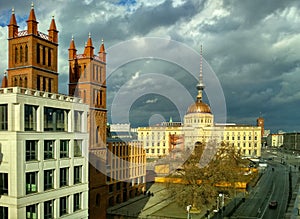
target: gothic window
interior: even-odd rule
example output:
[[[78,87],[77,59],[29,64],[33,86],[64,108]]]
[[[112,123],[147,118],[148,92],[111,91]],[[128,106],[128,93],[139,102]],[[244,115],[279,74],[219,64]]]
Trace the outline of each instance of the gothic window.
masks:
[[[42,64],[45,65],[46,59],[46,47],[43,47],[42,52],[42,57],[43,61]]]
[[[18,86],[18,81],[16,77],[13,79],[14,81],[13,85],[14,84],[13,86],[15,86],[13,87]]]
[[[83,93],[83,102],[86,103],[86,90],[84,90]]]
[[[26,44],[25,49],[25,62],[28,62],[28,46]]]
[[[15,47],[15,63],[19,62],[18,61],[18,49],[19,48]]]
[[[24,87],[26,87],[27,89],[28,85],[27,76],[26,78],[25,76],[24,81]]]
[[[40,46],[38,43],[36,48],[37,50],[36,49],[37,55],[37,63],[40,63]]]
[[[51,66],[51,61],[52,55],[51,57],[52,51],[49,47],[48,52],[48,66]]]
[[[20,48],[20,62],[23,62],[23,49],[21,45]]]
[[[8,111],[7,104],[2,104],[4,105],[0,105],[0,129],[1,131],[6,130],[7,130],[8,126]]]

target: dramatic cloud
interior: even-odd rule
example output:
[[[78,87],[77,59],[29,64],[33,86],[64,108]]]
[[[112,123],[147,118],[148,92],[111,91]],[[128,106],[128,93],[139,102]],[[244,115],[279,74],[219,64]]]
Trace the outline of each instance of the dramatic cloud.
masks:
[[[110,74],[107,79],[108,93],[107,97],[109,121],[120,122],[130,121],[132,126],[145,125],[173,117],[173,121],[180,120],[195,97],[197,80],[200,71],[199,46],[203,44],[203,56],[212,69],[204,65],[204,79],[206,86],[206,99],[211,105],[214,112],[222,117],[215,96],[219,94],[221,101],[223,93],[215,92],[217,86],[221,86],[227,103],[219,102],[227,108],[227,122],[255,124],[257,117],[261,115],[265,118],[266,127],[274,132],[278,130],[294,131],[299,129],[300,115],[297,110],[300,106],[300,34],[300,1],[267,0],[263,1],[253,0],[152,0],[86,0],[82,1],[66,0],[41,1],[35,0],[34,5],[40,31],[46,33],[54,15],[59,33],[59,69],[60,93],[67,93],[68,75],[68,47],[73,34],[78,53],[82,53],[90,32],[97,53],[103,37],[108,54],[108,65],[115,68],[107,70]],[[25,29],[32,1],[8,1],[0,0],[0,72],[7,70],[7,28],[12,8],[14,8],[19,28]],[[144,37],[158,37],[157,44],[148,44]],[[118,106],[121,113],[112,118],[114,106]],[[215,83],[211,74],[213,70],[221,84]],[[175,45],[174,40],[190,49]],[[139,60],[136,55],[142,56]],[[128,107],[127,102],[132,102]]]

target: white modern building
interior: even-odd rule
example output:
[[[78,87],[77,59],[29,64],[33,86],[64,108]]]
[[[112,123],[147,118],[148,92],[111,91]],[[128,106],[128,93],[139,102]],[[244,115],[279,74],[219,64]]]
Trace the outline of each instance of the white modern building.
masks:
[[[33,218],[88,218],[88,140],[87,123],[88,105],[82,103],[81,99],[58,94],[18,87],[0,88],[0,195],[0,211],[1,219]]]

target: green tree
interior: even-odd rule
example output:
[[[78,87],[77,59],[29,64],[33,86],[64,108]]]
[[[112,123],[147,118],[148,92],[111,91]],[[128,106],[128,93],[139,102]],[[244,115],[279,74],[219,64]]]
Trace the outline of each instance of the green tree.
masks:
[[[167,190],[178,204],[184,207],[191,204],[193,209],[209,208],[211,205],[216,203],[216,199],[219,193],[226,191],[228,195],[232,195],[235,188],[235,182],[247,181],[249,177],[244,175],[248,162],[242,159],[240,152],[235,149],[234,146],[223,143],[219,145],[214,142],[207,145],[207,148],[204,144],[197,142],[193,151],[186,159],[183,165],[174,173],[169,176],[171,178],[176,179],[174,178],[180,179],[178,183],[171,182],[167,184]]]

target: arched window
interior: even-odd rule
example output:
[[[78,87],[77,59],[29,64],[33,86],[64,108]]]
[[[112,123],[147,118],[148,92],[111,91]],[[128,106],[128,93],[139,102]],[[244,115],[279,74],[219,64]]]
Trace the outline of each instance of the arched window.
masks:
[[[25,62],[28,62],[28,46],[26,44],[25,49]]]
[[[27,88],[28,87],[27,82],[28,84],[27,77],[25,77],[24,80],[24,87]]]
[[[18,49],[19,48],[15,47],[15,63],[19,62],[18,61]]]
[[[20,48],[20,62],[23,62],[23,49],[21,45]]]
[[[13,85],[14,87],[18,86],[18,82],[16,77],[12,80],[15,80],[13,81]]]
[[[21,76],[19,79],[19,85],[17,86],[22,87],[23,87],[22,80]]]
[[[51,66],[52,50],[49,48],[48,51],[48,66]]]
[[[83,93],[83,102],[86,103],[86,90],[84,90]]]
[[[46,61],[46,47],[43,46],[42,51],[42,60],[43,58],[42,64],[45,65]]]

